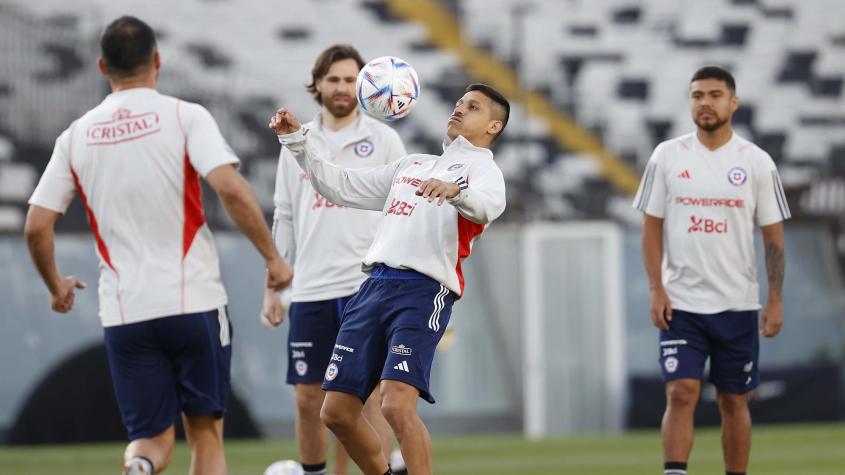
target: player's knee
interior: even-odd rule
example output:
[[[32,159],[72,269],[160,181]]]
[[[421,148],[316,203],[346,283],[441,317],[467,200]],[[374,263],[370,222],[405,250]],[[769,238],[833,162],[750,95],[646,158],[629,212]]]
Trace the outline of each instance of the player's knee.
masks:
[[[323,393],[320,389],[319,394],[315,394],[309,391],[296,391],[296,407],[298,414],[301,418],[315,419],[320,417],[320,413],[323,402]]]
[[[403,432],[409,422],[416,414],[416,410],[415,406],[410,406],[388,396],[383,399],[381,406],[381,412],[393,430],[398,436]]]
[[[723,417],[728,417],[743,414],[748,410],[747,394],[730,394],[719,392],[717,395],[717,401]]]
[[[667,385],[666,393],[667,403],[670,407],[683,408],[693,406],[696,404],[699,394],[699,383],[692,381],[676,380]]]
[[[340,432],[344,432],[351,428],[355,421],[355,415],[347,413],[334,405],[324,403],[320,411],[320,418],[324,425],[331,431],[336,434]]]

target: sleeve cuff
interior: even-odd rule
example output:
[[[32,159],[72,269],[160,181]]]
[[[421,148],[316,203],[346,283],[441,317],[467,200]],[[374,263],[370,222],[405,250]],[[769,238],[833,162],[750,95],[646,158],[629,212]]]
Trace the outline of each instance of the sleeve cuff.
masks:
[[[447,202],[452,205],[457,205],[463,202],[466,197],[467,193],[467,189],[461,189],[459,193],[459,194],[452,198],[447,198]]]
[[[291,133],[287,134],[282,134],[277,136],[279,141],[283,145],[288,145],[298,143],[304,141],[305,135],[305,130],[302,126],[300,129]]]

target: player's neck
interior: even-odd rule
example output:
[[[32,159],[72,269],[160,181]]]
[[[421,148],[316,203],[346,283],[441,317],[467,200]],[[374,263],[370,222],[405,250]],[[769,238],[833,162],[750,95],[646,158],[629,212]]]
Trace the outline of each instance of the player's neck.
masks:
[[[147,88],[156,89],[156,82],[155,77],[134,77],[132,78],[128,78],[118,81],[110,81],[112,92],[118,92],[130,89],[139,88]]]
[[[335,116],[324,107],[321,112],[322,118],[322,126],[333,131],[338,131],[353,123],[358,117],[358,111],[356,110],[344,117],[339,118]]]
[[[733,133],[732,129],[729,123],[727,123],[713,131],[708,131],[698,128],[697,133],[697,137],[701,144],[711,151],[713,151],[724,145],[731,140]]]

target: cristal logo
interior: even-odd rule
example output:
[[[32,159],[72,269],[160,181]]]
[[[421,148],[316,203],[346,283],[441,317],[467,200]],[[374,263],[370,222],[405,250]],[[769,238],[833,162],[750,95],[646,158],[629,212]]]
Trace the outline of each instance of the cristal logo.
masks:
[[[154,112],[148,112],[133,115],[131,110],[120,108],[112,114],[112,120],[91,124],[87,130],[87,145],[110,145],[138,139],[160,131],[159,116]]]
[[[691,225],[688,229],[689,233],[723,234],[728,233],[728,223],[726,219],[718,221],[707,218],[707,219],[694,216],[690,216]]]

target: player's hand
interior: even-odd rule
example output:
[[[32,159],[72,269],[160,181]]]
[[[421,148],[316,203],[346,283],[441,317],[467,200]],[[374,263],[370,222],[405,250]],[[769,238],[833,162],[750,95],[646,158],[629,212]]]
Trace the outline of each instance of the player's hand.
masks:
[[[672,312],[671,303],[667,293],[663,287],[651,289],[650,294],[650,314],[653,325],[662,330],[669,330],[669,323],[672,319]]]
[[[460,192],[460,187],[455,183],[451,182],[447,182],[432,178],[429,178],[420,184],[419,188],[415,192],[417,196],[421,196],[431,202],[436,199],[438,199],[438,205],[442,205],[447,198],[455,198]]]
[[[265,287],[275,291],[279,291],[290,285],[293,277],[293,269],[289,266],[285,260],[280,257],[276,257],[266,262],[267,268]]]
[[[289,307],[289,296],[286,298],[278,292],[265,287],[264,294],[263,304],[260,317],[263,325],[269,328],[274,328],[282,323]]]
[[[51,301],[52,310],[59,313],[65,313],[71,310],[73,306],[75,296],[74,289],[85,289],[87,285],[75,276],[71,275],[72,276],[63,277],[58,284],[56,292],[52,294]]]
[[[295,132],[301,128],[301,124],[294,114],[285,108],[281,108],[272,116],[268,125],[277,135],[283,135]]]
[[[783,325],[783,312],[782,303],[769,301],[764,308],[761,315],[760,328],[761,334],[765,337],[774,337],[778,335]]]

